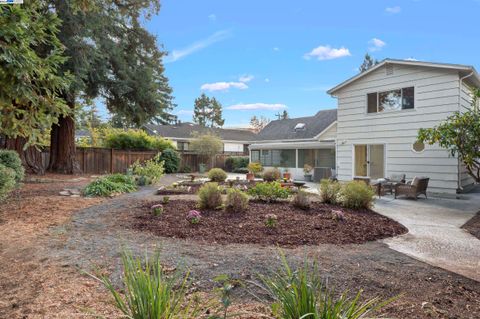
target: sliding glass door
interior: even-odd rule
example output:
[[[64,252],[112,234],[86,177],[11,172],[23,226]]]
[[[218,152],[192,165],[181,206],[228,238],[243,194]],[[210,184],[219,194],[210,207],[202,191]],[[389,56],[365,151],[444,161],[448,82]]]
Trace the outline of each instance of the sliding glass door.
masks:
[[[373,144],[369,145],[365,144],[360,144],[358,145],[354,145],[354,175],[360,177],[369,177],[373,179],[383,178],[385,174],[385,149],[383,144]]]

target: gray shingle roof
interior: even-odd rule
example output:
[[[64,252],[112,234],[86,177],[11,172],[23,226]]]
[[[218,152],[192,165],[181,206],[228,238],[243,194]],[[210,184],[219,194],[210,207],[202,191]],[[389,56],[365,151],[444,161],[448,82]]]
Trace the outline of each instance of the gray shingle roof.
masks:
[[[176,125],[158,125],[148,124],[144,126],[150,134],[156,134],[164,137],[175,138],[193,138],[192,133],[197,132],[201,134],[205,133],[212,132],[217,135],[223,140],[240,141],[251,141],[256,140],[257,135],[251,131],[238,129],[206,128],[199,125],[186,122],[187,123],[180,123]]]
[[[314,115],[315,116],[288,119],[284,120],[276,120],[269,123],[257,136],[257,140],[261,141],[268,140],[278,140],[301,139],[309,139],[313,138],[326,129],[326,128],[337,120],[337,109],[332,109],[330,110],[323,110]],[[295,131],[295,126],[299,123],[305,123],[305,128]]]

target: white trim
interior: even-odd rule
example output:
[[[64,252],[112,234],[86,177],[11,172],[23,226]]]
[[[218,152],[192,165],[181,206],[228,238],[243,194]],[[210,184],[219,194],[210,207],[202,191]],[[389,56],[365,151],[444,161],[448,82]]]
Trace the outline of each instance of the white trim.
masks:
[[[480,83],[480,77],[473,66],[462,65],[454,64],[434,63],[430,62],[414,61],[399,60],[391,59],[386,59],[367,70],[356,75],[339,84],[331,89],[327,91],[328,94],[333,95],[342,88],[382,67],[387,64],[392,64],[414,66],[428,67],[439,68],[462,71],[469,71],[473,72],[475,77],[476,81]]]
[[[416,104],[417,106],[417,86],[416,84],[412,84],[412,85],[399,88],[397,87],[390,88],[382,91],[375,91],[367,92],[365,96],[365,107],[364,112],[366,116],[369,116],[381,114],[386,114],[402,112],[415,112],[417,109]],[[410,109],[403,109],[403,108],[396,110],[392,110],[379,112],[378,110],[379,106],[379,97],[380,93],[383,93],[391,91],[399,90],[401,91],[401,95],[402,105],[403,107],[403,89],[411,88],[413,87],[414,89],[414,107]],[[377,94],[377,112],[373,112],[369,113],[368,110],[368,95],[373,93]]]
[[[384,149],[383,155],[384,159],[383,168],[383,177],[387,177],[387,143],[352,143],[352,180],[356,177],[366,177],[371,178],[370,173],[370,146],[373,145],[383,145],[383,151]],[[363,145],[367,146],[366,154],[367,156],[367,176],[359,176],[355,175],[355,146],[358,145]]]

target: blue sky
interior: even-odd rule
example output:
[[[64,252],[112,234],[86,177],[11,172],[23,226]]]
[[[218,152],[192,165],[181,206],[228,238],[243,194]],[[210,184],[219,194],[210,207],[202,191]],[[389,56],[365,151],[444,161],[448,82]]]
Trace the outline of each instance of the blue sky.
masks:
[[[191,121],[194,99],[203,92],[218,99],[224,107],[225,126],[246,126],[253,115],[263,115],[273,119],[275,114],[286,109],[292,117],[312,115],[321,109],[336,108],[336,100],[327,95],[325,91],[355,74],[367,51],[379,60],[387,57],[400,59],[411,58],[428,61],[458,63],[479,66],[480,41],[478,35],[478,15],[480,11],[480,0],[397,0],[332,1],[210,0],[163,0],[160,14],[146,23],[147,29],[158,37],[158,42],[170,54],[165,60],[166,74],[170,81],[177,106],[174,112],[182,121]]]

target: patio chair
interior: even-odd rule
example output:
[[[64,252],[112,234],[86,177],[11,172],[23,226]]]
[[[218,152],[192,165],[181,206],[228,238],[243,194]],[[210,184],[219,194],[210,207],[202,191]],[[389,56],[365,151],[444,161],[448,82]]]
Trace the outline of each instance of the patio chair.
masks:
[[[429,181],[429,177],[415,177],[412,181],[405,184],[400,183],[395,185],[395,199],[398,196],[404,195],[408,197],[412,197],[416,200],[419,195],[422,194],[427,198],[427,189]]]
[[[402,183],[403,185],[406,181],[406,174],[391,174],[389,178],[385,178],[385,182],[382,183],[382,185],[384,193],[386,193],[393,194],[396,184]]]

